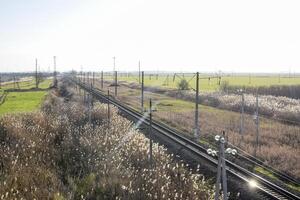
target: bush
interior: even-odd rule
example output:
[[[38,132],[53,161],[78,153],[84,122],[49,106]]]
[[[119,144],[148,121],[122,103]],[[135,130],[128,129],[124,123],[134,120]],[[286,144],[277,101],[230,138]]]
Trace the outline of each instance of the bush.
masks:
[[[88,123],[88,113],[83,105],[72,98],[67,102],[62,98],[50,94],[45,102],[41,112],[15,115],[6,115],[0,119],[1,140],[0,151],[0,199],[54,199],[58,200],[65,199],[177,199],[213,199],[213,189],[199,173],[195,174],[188,170],[183,162],[177,160],[174,156],[169,154],[165,148],[155,143],[153,145],[153,163],[155,170],[149,169],[148,151],[149,141],[144,135],[132,128],[132,123],[117,114],[117,108],[111,107],[111,126],[109,130],[106,123],[107,106],[103,104],[96,104],[92,110],[92,117],[94,124]],[[56,92],[60,94],[71,94],[68,88],[60,87],[62,91]]]
[[[238,93],[236,92],[241,89],[246,93],[251,94],[256,94],[258,91],[258,94],[263,95],[268,95],[280,97],[279,96],[287,97],[295,99],[300,99],[300,85],[281,85],[261,86],[257,87],[253,86],[244,86],[234,85],[230,85],[224,81],[224,82],[221,83],[220,90],[224,92],[234,93]]]
[[[189,84],[187,80],[186,79],[182,79],[177,85],[178,90],[188,90],[189,88]]]
[[[227,81],[222,81],[220,85],[220,90],[224,92],[228,92],[229,86],[229,82]]]

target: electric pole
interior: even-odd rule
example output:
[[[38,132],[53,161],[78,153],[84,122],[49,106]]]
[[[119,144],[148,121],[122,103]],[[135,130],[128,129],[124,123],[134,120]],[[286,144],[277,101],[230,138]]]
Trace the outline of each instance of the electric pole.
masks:
[[[113,60],[113,71],[117,71],[115,69],[115,63],[116,57],[114,55]]]
[[[150,98],[149,107],[150,105],[149,116],[149,121],[150,119],[149,128],[149,134],[150,144],[149,155],[150,167],[152,167],[153,157],[152,153],[153,143],[151,136],[152,136],[152,101]]]
[[[108,129],[110,129],[110,99],[109,101],[110,97],[109,90],[107,92],[107,104],[108,108],[107,106],[108,112],[107,111],[108,124]]]
[[[207,149],[207,153],[213,157],[218,156],[217,176],[215,196],[215,200],[219,200],[220,193],[221,187],[223,191],[223,200],[227,200],[228,199],[227,188],[227,178],[226,167],[225,154],[230,154],[233,156],[235,156],[237,154],[237,150],[236,149],[228,148],[225,150],[225,146],[227,142],[225,138],[225,132],[223,131],[222,135],[216,135],[215,138],[218,144],[218,151],[211,149]]]
[[[141,87],[141,113],[145,112],[144,111],[144,71],[142,71],[141,74],[142,78],[141,76],[142,81],[141,84],[142,82]]]
[[[14,85],[14,90],[16,87],[16,78],[14,73],[13,75],[13,79]]]
[[[103,71],[101,71],[101,89],[103,89]]]
[[[87,94],[87,98],[88,110],[88,119],[90,125],[91,122],[91,95],[89,94]]]
[[[56,75],[57,77],[56,70],[56,56],[53,57],[54,65],[54,87],[57,87],[57,78]]]
[[[199,110],[198,106],[199,102],[199,72],[197,72],[196,75],[196,88],[195,105],[195,130],[194,134],[195,140],[198,140],[200,136],[199,123]]]
[[[93,79],[92,80],[92,85],[94,88],[95,80],[95,72],[92,72]]]
[[[240,135],[242,136],[242,140],[243,140],[244,128],[244,95],[243,90],[241,95],[242,97],[241,110],[241,114],[240,129]]]
[[[139,85],[141,82],[140,77],[141,79],[140,75],[141,77],[140,64],[140,60],[138,64],[139,72]]]
[[[36,57],[35,62],[35,69],[36,67],[35,72],[35,80],[36,88],[38,88],[38,71],[37,73],[38,69],[38,62]]]
[[[258,97],[258,92],[257,90],[256,97],[256,111],[255,116],[256,132],[256,141],[255,150],[254,154],[256,158],[257,153],[257,149],[259,145],[259,112]]]
[[[117,78],[117,71],[115,71],[115,98],[117,95],[117,85],[118,87],[117,83],[118,85]]]

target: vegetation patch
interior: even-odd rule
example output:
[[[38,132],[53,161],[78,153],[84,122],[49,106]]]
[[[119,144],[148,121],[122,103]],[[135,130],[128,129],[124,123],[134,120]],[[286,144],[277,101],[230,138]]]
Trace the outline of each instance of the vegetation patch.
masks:
[[[47,92],[47,90],[52,82],[52,79],[43,79],[39,84],[39,88],[35,89],[35,84],[34,80],[29,80],[21,82],[18,83],[17,87],[13,87],[17,85],[15,85],[11,83],[3,86],[0,92],[1,92],[0,97],[0,115],[2,115],[6,113],[11,113],[28,112],[36,110],[40,107],[41,103],[45,96]]]
[[[256,167],[258,166],[254,167],[254,171],[259,172],[259,173],[264,175],[274,180],[279,180],[278,177],[277,177],[271,172],[266,169],[265,169],[261,167]],[[289,183],[283,183],[287,186],[293,190],[298,191],[296,192],[300,192],[300,185],[296,185]]]
[[[26,112],[33,111],[39,108],[40,105],[46,94],[46,92],[44,91],[38,91],[36,92],[12,92],[8,93],[8,94],[5,101],[0,107],[0,115],[7,113]]]
[[[213,188],[198,171],[193,171],[184,163],[168,153],[165,148],[155,143],[153,145],[153,159],[151,164],[148,158],[149,141],[143,134],[132,128],[133,124],[117,114],[117,109],[112,106],[110,122],[113,126],[107,126],[107,105],[96,103],[91,110],[91,120],[90,122],[88,110],[78,97],[69,92],[65,87],[60,87],[62,91],[53,92],[46,98],[41,111],[17,115],[6,115],[0,118],[0,159],[1,163],[0,168],[1,177],[0,184],[0,197],[6,199],[54,199],[58,200],[65,199],[201,199],[214,199],[214,193]],[[67,100],[59,95],[67,95]]]
[[[300,76],[290,77],[281,77],[273,75],[267,76],[251,76],[239,75],[231,76],[221,76],[221,82],[227,82],[229,86],[238,87],[238,88],[247,87],[251,88],[262,87],[268,88],[272,86],[276,87],[277,86],[281,87],[282,86],[289,86],[300,85]],[[172,89],[178,88],[178,84],[185,79],[189,86],[195,88],[196,81],[194,76],[190,74],[180,74],[179,72],[178,76],[172,74],[166,75],[168,74],[159,74],[158,76],[154,75],[145,74],[144,81],[144,85],[151,87],[174,88]],[[218,78],[209,78],[209,75],[205,74],[201,74],[199,82],[201,92],[202,91],[216,91],[220,89],[219,80]],[[125,81],[134,83],[138,83],[138,75],[131,74],[128,76],[122,76],[118,77],[118,81]],[[104,76],[104,80],[112,80],[112,76]]]
[[[254,167],[254,171],[258,172],[264,175],[273,179],[278,180],[278,178],[271,172],[261,167],[256,167],[258,166]]]

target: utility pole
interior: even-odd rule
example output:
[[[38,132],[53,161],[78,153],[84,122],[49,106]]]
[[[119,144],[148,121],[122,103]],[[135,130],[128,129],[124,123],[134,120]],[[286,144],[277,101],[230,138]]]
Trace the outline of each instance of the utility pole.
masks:
[[[81,84],[82,81],[82,71],[80,71],[78,79]]]
[[[90,72],[85,72],[85,83],[88,84],[88,73]]]
[[[244,132],[244,94],[242,90],[241,98],[242,97],[241,112],[240,127],[240,135],[242,136],[242,140],[243,140]]]
[[[79,73],[80,75],[78,78],[80,85],[82,82],[82,71]],[[79,96],[81,96],[81,87],[78,87]]]
[[[92,81],[92,72],[90,72],[88,73],[89,81],[89,85],[91,85]]]
[[[222,178],[222,183],[223,195],[224,195],[223,199],[226,200],[228,199],[227,194],[227,183],[226,168],[225,157],[225,153],[224,146],[226,141],[225,140],[225,133],[223,130],[223,136],[221,136],[219,140],[218,139],[219,145],[218,159],[217,176],[216,189],[215,200],[218,200],[219,198],[221,181]]]
[[[117,78],[117,71],[115,71],[115,98],[117,95],[117,83],[118,85]]]
[[[109,91],[108,89],[107,96],[107,102],[108,110],[107,114],[108,122],[108,129],[110,129],[110,96]]]
[[[141,79],[140,81],[141,77],[140,64],[140,60],[138,64],[139,72],[139,84],[141,83]]]
[[[150,98],[149,106],[150,104],[149,117],[149,121],[150,119],[149,126],[149,134],[150,144],[149,155],[150,167],[152,167],[153,159],[152,150],[153,146],[153,142],[151,137],[152,135],[152,101]]]
[[[113,71],[116,71],[115,67],[115,63],[116,57],[114,55],[113,60]]]
[[[142,82],[141,87],[141,113],[145,112],[144,111],[144,71],[142,71],[141,74],[142,78],[141,76],[142,81],[141,84]]]
[[[35,62],[35,69],[36,67],[35,72],[35,80],[36,88],[38,88],[38,72],[37,74],[38,68],[38,62],[36,57]]]
[[[38,66],[38,79],[42,79],[41,78],[41,75],[40,64]],[[41,80],[39,80],[39,81],[40,81]]]
[[[87,98],[88,110],[88,119],[90,125],[91,122],[91,95],[89,94],[87,94]]]
[[[93,74],[93,78],[92,83],[94,84],[92,84],[94,88],[95,80],[95,72],[93,72],[92,76]]]
[[[199,121],[199,110],[198,106],[199,102],[199,72],[197,72],[196,75],[196,88],[195,105],[195,129],[194,136],[195,140],[198,140],[200,138]]]
[[[89,83],[88,82],[88,75],[87,77],[88,72],[83,73],[85,74],[85,84]]]
[[[101,89],[103,89],[103,71],[101,71]]]
[[[16,88],[16,78],[14,73],[13,77],[14,89]]]
[[[256,97],[256,111],[255,116],[256,132],[256,141],[255,150],[254,154],[256,158],[257,153],[257,149],[259,145],[259,112],[258,97],[258,92],[257,90]]]
[[[86,101],[86,92],[84,88],[83,93],[83,102],[85,105]]]
[[[2,74],[0,72],[0,89],[2,89],[2,85],[1,80]]]
[[[89,80],[89,73],[91,72],[87,72],[87,84],[88,86],[90,81]]]
[[[56,56],[53,57],[54,65],[54,87],[57,87],[57,79],[56,66]]]

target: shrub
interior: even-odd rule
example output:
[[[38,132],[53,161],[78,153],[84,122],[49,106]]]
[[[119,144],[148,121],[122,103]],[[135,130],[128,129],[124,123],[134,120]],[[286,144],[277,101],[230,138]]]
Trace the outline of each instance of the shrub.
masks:
[[[103,104],[96,103],[92,111],[93,124],[88,123],[88,116],[87,109],[80,103],[71,98],[66,102],[62,98],[49,94],[41,112],[15,115],[7,115],[0,119],[0,128],[6,132],[1,132],[0,160],[2,166],[0,170],[0,198],[9,199],[119,199],[213,199],[213,189],[199,173],[192,173],[182,161],[178,161],[174,156],[169,154],[165,148],[154,143],[153,148],[153,169],[149,167],[148,153],[149,141],[144,135],[132,128],[132,123],[117,114],[116,108],[112,107],[111,112],[110,130],[106,123],[106,117],[107,107]],[[64,91],[59,94],[71,94],[62,87]]]
[[[220,85],[220,90],[224,92],[228,92],[229,88],[229,83],[226,79],[225,81],[222,81]]]
[[[245,93],[252,94],[256,94],[258,91],[258,94],[263,95],[270,95],[278,97],[282,96],[285,97],[296,99],[300,99],[300,85],[282,85],[262,86],[257,87],[251,86],[243,86],[231,85],[227,84],[223,85],[221,84],[220,90],[224,92],[235,93],[240,89],[243,89]]]
[[[187,80],[185,79],[181,79],[180,83],[179,81],[177,85],[178,90],[188,90],[189,88],[189,84]]]

